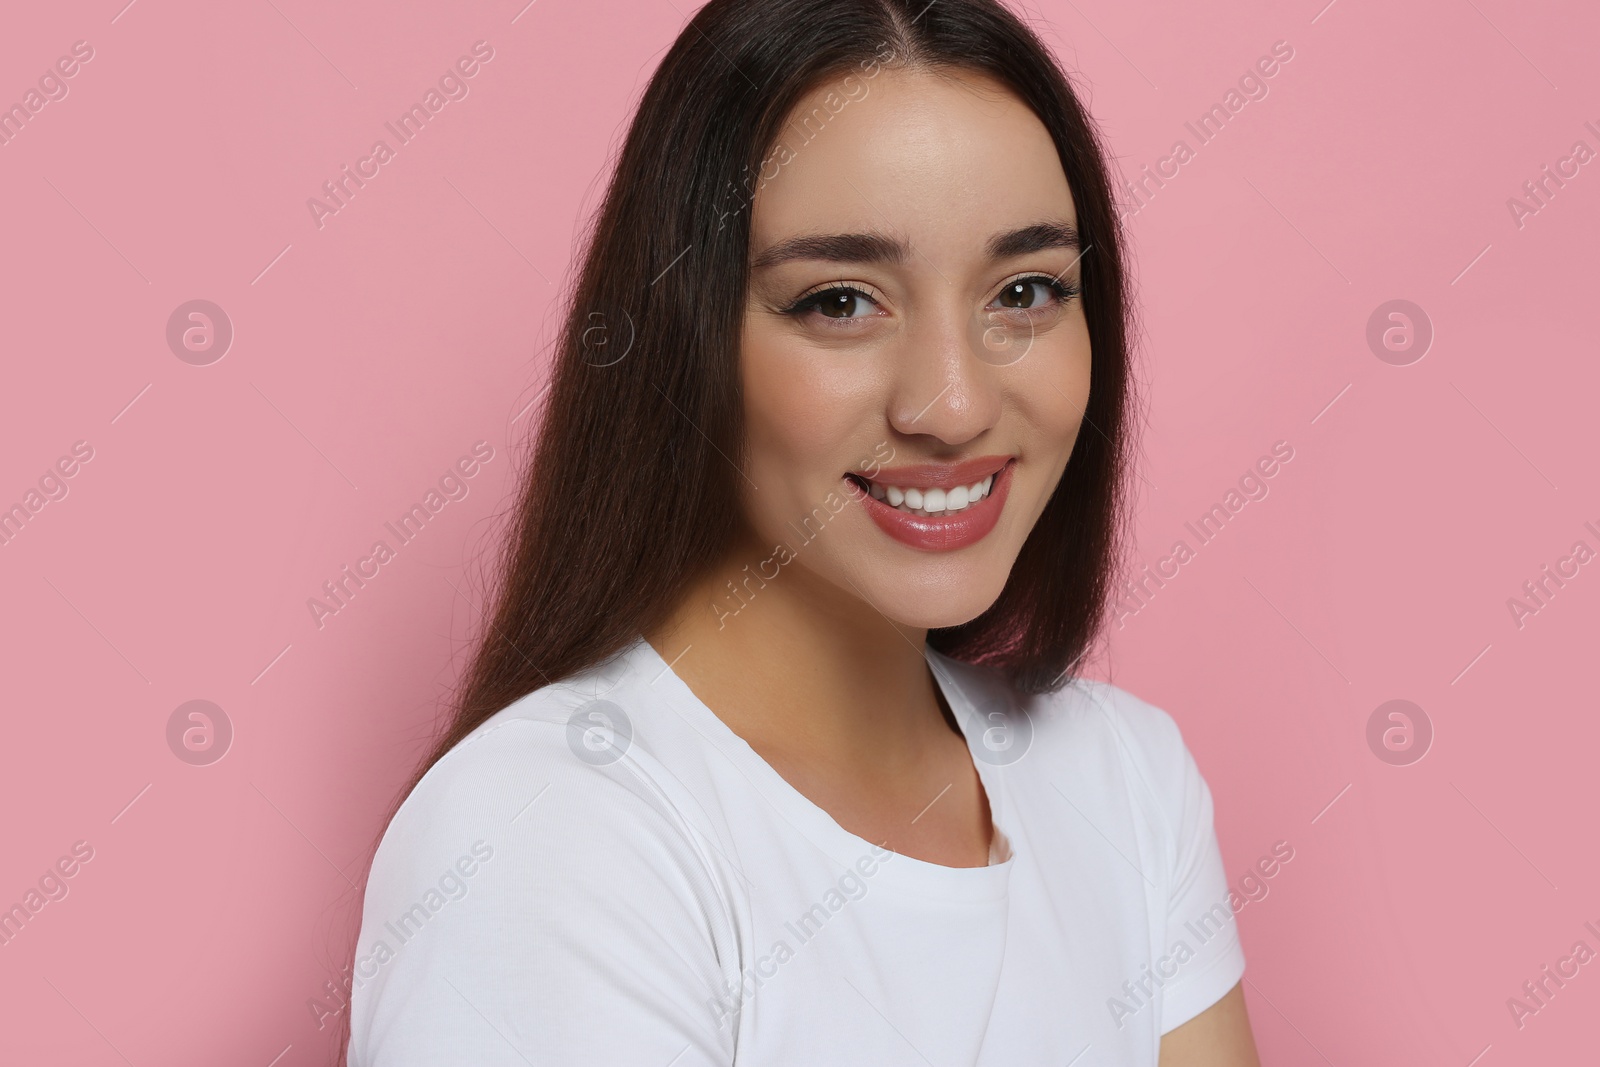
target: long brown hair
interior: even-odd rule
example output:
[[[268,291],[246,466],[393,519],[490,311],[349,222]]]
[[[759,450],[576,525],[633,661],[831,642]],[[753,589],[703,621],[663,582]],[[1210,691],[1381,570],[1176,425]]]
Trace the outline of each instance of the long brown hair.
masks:
[[[982,73],[1002,83],[1036,114],[1053,139],[1076,204],[1082,249],[1082,298],[1092,345],[1091,390],[1072,458],[994,605],[966,624],[929,632],[929,645],[954,658],[996,667],[1024,693],[1056,689],[1082,664],[1100,632],[1120,559],[1130,451],[1129,299],[1119,219],[1098,132],[1047,49],[1024,23],[994,0],[710,0],[681,32],[643,93],[595,219],[563,317],[542,417],[510,522],[481,636],[458,688],[448,725],[407,789],[475,727],[522,696],[599,663],[665,621],[695,577],[730,548],[740,517],[737,463],[744,449],[738,347],[746,287],[751,195],[797,101],[827,79],[897,67]]]
[[[1055,62],[1031,30],[993,0],[709,0],[676,39],[642,96],[593,227],[555,349],[551,385],[499,568],[500,579],[449,723],[423,770],[498,710],[533,691],[601,662],[665,620],[698,574],[730,548],[740,515],[737,461],[744,450],[738,346],[746,286],[751,189],[797,101],[826,79],[898,65],[983,72],[1007,86],[1037,114],[1057,145],[1078,213],[1083,301],[1092,345],[1091,392],[1071,459],[994,606],[966,624],[929,632],[929,645],[950,656],[1002,669],[1021,692],[1054,689],[1084,659],[1100,629],[1119,557],[1129,456],[1128,298],[1119,221],[1097,132]]]

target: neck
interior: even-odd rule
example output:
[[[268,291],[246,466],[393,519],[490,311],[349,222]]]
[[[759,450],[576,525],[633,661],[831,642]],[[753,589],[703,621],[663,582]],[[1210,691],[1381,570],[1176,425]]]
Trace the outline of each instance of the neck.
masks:
[[[948,730],[923,651],[927,630],[893,623],[848,585],[843,590],[815,574],[793,555],[775,556],[745,540],[693,584],[666,626],[644,636],[702,701],[747,741],[807,758],[889,774],[921,757],[930,741]]]

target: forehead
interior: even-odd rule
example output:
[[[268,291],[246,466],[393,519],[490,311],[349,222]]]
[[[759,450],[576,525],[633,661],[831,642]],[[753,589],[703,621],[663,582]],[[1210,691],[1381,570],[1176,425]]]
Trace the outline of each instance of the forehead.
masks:
[[[974,256],[992,233],[1048,217],[1076,223],[1072,196],[1052,138],[1031,110],[996,81],[966,72],[933,73],[883,69],[873,78],[859,72],[822,83],[796,105],[767,159],[752,210],[751,253],[794,234],[878,230],[900,233],[926,254]]]

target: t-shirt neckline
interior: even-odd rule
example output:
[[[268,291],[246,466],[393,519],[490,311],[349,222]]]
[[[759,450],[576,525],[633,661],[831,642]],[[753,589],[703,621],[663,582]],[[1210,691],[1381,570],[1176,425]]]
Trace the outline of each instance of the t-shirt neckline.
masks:
[[[694,694],[647,640],[641,636],[621,654],[644,682],[739,771],[790,825],[839,865],[854,868],[863,857],[880,856],[886,851],[842,827],[833,817],[794,787]],[[994,834],[988,866],[951,867],[892,852],[877,867],[870,882],[899,891],[951,901],[985,901],[1004,897],[1015,860],[1014,840],[1002,828],[1009,822],[1003,781],[976,751],[984,724],[941,653],[924,648],[937,684],[958,721],[989,803]]]

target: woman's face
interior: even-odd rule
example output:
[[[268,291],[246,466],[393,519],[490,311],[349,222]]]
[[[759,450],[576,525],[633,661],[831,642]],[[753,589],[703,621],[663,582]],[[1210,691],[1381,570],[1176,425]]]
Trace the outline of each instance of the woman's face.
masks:
[[[1074,201],[1051,138],[1033,113],[999,84],[977,75],[884,70],[824,84],[799,104],[764,170],[751,212],[751,274],[740,349],[748,448],[744,510],[759,547],[768,552],[758,568],[766,581],[822,580],[906,626],[932,628],[966,623],[996,601],[1022,545],[1068,463],[1090,388],[1090,339],[1078,292],[1081,278]]]

